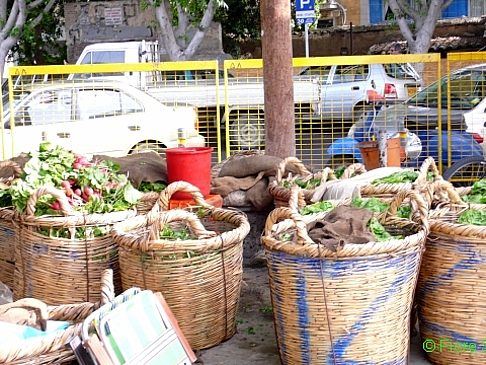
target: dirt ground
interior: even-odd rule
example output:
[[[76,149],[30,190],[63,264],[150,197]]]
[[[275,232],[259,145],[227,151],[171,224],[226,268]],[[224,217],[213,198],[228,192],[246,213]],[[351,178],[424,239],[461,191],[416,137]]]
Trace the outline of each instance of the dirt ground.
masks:
[[[199,364],[210,365],[276,365],[281,364],[275,336],[271,307],[270,292],[268,284],[268,275],[266,267],[245,267],[243,277],[244,281],[241,292],[239,311],[237,318],[237,333],[230,339],[212,348],[198,352]],[[411,343],[410,365],[425,365],[429,364],[421,350],[419,336],[414,336]]]

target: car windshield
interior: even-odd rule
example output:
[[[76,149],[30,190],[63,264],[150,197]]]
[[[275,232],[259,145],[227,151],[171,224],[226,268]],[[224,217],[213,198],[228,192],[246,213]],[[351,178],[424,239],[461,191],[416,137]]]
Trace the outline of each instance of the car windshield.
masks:
[[[435,82],[422,90],[408,100],[406,104],[417,106],[436,108],[438,107],[438,99],[439,84],[441,88],[441,100],[442,108],[446,109],[448,101],[448,93],[450,93],[450,109],[459,110],[469,110],[475,107],[486,95],[486,72],[480,69],[468,69],[454,73],[450,75],[450,87],[448,90],[448,83],[449,79],[446,75],[439,82]]]

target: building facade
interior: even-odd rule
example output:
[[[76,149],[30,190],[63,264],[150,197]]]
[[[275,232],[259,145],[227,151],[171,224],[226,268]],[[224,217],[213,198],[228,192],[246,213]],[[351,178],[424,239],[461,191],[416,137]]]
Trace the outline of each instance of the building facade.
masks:
[[[389,7],[387,0],[337,0],[333,1],[329,0],[321,8],[321,22],[325,28],[327,26],[348,25],[351,23],[354,25],[364,25],[381,24],[391,19],[393,15]],[[447,19],[463,17],[480,17],[486,14],[486,0],[453,0],[451,4],[442,13],[442,19]],[[333,3],[337,5],[330,10],[326,4]],[[413,0],[409,1],[413,4]]]

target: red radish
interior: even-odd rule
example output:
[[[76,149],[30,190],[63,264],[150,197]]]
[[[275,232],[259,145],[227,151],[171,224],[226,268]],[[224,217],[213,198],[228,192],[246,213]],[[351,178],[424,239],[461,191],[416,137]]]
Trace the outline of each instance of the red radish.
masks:
[[[58,202],[57,200],[53,202],[50,207],[54,210],[61,210],[61,206],[59,202],[59,200]]]
[[[74,191],[74,192],[77,196],[81,196],[82,193],[80,188],[76,188]]]
[[[94,192],[92,188],[88,186],[84,186],[83,190],[84,194],[86,194],[89,198],[92,194],[93,195]]]
[[[78,170],[82,168],[83,166],[82,164],[78,162],[74,162],[73,165],[73,169]]]

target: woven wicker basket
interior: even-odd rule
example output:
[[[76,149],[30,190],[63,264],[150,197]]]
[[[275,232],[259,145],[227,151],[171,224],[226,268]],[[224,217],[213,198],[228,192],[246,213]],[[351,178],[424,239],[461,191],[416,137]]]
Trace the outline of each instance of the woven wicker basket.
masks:
[[[251,228],[246,217],[242,212],[213,207],[205,202],[203,196],[197,188],[188,183],[180,181],[171,184],[162,192],[154,209],[146,215],[129,219],[114,226],[113,235],[120,248],[120,265],[123,288],[138,287],[162,293],[174,314],[185,336],[193,349],[201,349],[211,347],[233,336],[236,330],[236,317],[242,280],[243,241]],[[191,194],[198,205],[197,211],[199,218],[191,212],[178,209],[167,211],[170,198],[177,190]],[[176,228],[188,224],[198,240],[172,240],[159,238],[159,231],[166,225]]]
[[[420,332],[429,359],[435,364],[450,365],[450,364],[473,365],[486,363],[486,349],[484,320],[486,316],[486,259],[486,227],[456,223],[458,216],[469,207],[450,206],[433,212],[430,221],[430,233],[428,237],[418,284],[417,297]],[[485,211],[486,207],[477,206],[473,208]]]
[[[121,291],[121,281],[118,260],[118,247],[110,233],[98,237],[82,239],[73,237],[76,228],[106,228],[109,232],[113,224],[135,216],[137,212],[133,210],[101,214],[84,214],[74,211],[69,204],[63,192],[51,187],[42,187],[32,194],[27,204],[26,210],[16,221],[17,226],[16,267],[14,278],[13,292],[15,300],[26,297],[34,297],[51,305],[84,302],[94,302],[100,300],[98,284],[104,269],[113,269],[115,292]],[[34,216],[37,199],[46,194],[53,196],[60,202],[64,216]],[[61,238],[42,234],[39,230],[53,230],[66,227],[71,233],[71,238]]]
[[[15,227],[13,223],[14,211],[11,207],[2,207],[0,210],[0,281],[12,289],[13,283],[15,264],[15,259],[14,254],[15,250],[14,245],[16,240],[15,237]],[[0,178],[0,188],[5,188],[9,186],[13,180],[21,175],[22,171],[21,167],[16,163],[9,160],[0,161],[0,170],[11,169],[12,173],[11,177]]]
[[[443,180],[432,157],[427,157],[422,164],[418,172],[418,176],[415,182],[411,183],[386,183],[374,185],[370,184],[361,187],[360,192],[360,196],[369,196],[392,197],[400,191],[406,191],[412,189],[422,190],[432,183],[427,180],[428,172],[432,172],[437,177],[436,180]]]
[[[112,270],[105,270],[101,279],[101,287],[100,302],[96,303],[89,302],[74,304],[67,304],[48,307],[48,319],[52,320],[69,321],[72,325],[66,329],[61,331],[56,331],[51,334],[37,338],[33,338],[19,342],[14,345],[0,345],[0,363],[11,365],[26,365],[34,364],[39,365],[46,364],[70,364],[75,358],[74,354],[70,348],[69,343],[73,338],[81,333],[82,321],[90,314],[102,305],[114,299],[114,292],[112,274]]]
[[[308,181],[312,179],[319,179],[322,184],[330,180],[336,180],[336,177],[332,169],[326,168],[323,170],[316,173],[311,173],[300,160],[294,157],[286,157],[278,166],[276,173],[276,178],[269,186],[268,190],[274,199],[274,203],[276,207],[283,207],[288,206],[288,202],[290,197],[290,187],[283,186],[284,183],[288,183],[289,185],[293,185],[295,180],[298,179],[304,181]],[[295,176],[291,176],[284,178],[286,172],[289,165],[293,165],[298,172]],[[310,201],[316,189],[305,189],[303,191],[305,200]]]
[[[382,242],[369,242],[365,244],[348,244],[334,252],[312,241],[307,234],[306,224],[300,215],[289,208],[277,208],[268,216],[262,242],[266,252],[275,326],[281,362],[287,364],[406,364],[409,344],[410,318],[413,296],[428,228],[426,203],[414,192],[400,192],[393,201],[387,214],[383,216],[382,222],[388,229],[406,236],[402,239],[394,239]],[[397,207],[408,197],[415,202],[414,221],[396,218]],[[297,243],[281,241],[282,234],[296,232]]]

